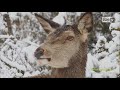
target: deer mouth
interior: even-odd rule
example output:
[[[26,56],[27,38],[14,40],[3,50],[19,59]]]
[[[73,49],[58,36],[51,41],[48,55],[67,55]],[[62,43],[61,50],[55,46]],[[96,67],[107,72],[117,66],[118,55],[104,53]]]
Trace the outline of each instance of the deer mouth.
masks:
[[[43,65],[48,65],[48,64],[51,60],[51,58],[40,58],[37,60],[38,64],[42,66]]]
[[[51,61],[51,58],[39,58],[39,60],[44,60]]]

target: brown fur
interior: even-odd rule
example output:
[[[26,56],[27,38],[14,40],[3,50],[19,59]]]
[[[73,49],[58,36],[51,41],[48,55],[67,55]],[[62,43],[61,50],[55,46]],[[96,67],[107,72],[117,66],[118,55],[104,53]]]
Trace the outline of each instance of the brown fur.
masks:
[[[49,30],[49,33],[45,41],[39,48],[44,50],[44,52],[42,56],[40,56],[39,62],[45,61],[40,59],[42,58],[46,58],[46,60],[48,60],[47,58],[50,58],[50,62],[49,60],[46,64],[52,67],[52,71],[51,75],[45,76],[37,76],[40,77],[47,78],[45,77],[52,78],[84,78],[85,76],[85,70],[87,58],[87,41],[89,32],[92,30],[93,22],[92,13],[86,13],[79,19],[78,23],[70,26],[69,25],[65,25],[61,27],[58,24],[57,26],[59,27],[53,27],[48,20],[45,19],[38,15],[35,15],[44,28],[48,30],[47,33]]]

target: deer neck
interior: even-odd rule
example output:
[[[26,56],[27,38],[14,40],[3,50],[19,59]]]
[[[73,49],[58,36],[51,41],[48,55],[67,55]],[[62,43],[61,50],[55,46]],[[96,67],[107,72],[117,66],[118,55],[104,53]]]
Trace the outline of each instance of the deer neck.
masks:
[[[60,78],[58,77],[65,78],[84,78],[85,76],[85,70],[87,58],[87,42],[80,44],[80,46],[78,52],[71,58],[69,63],[69,67],[65,68],[57,69],[53,69],[53,77],[57,77]]]

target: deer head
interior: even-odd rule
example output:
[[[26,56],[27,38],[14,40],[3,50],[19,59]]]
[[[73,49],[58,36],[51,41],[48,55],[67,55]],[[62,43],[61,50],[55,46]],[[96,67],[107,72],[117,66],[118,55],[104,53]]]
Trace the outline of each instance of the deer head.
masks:
[[[46,19],[43,17],[37,14],[35,14],[35,15],[39,22],[40,23],[47,34],[47,37],[43,44],[38,48],[37,48],[35,52],[35,56],[38,60],[39,63],[46,64],[54,68],[62,68],[69,67],[70,65],[70,59],[80,50],[81,44],[86,42],[88,38],[87,37],[89,33],[92,29],[93,25],[93,20],[92,13],[88,12],[84,14],[78,19],[80,20],[73,25],[65,25],[61,26],[58,24],[50,20]]]

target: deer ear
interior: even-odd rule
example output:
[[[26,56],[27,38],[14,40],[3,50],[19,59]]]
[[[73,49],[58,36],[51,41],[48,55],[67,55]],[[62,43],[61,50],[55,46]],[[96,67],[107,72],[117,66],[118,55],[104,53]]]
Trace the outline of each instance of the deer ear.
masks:
[[[78,30],[79,30],[81,34],[83,34],[87,32],[88,33],[92,30],[93,26],[93,16],[91,12],[86,12],[88,13],[83,14],[80,18],[78,22]]]
[[[45,18],[40,15],[39,16],[36,12],[35,15],[35,16],[43,28],[48,35],[49,33],[54,31],[55,29],[56,28],[61,26],[57,23],[52,21]]]

